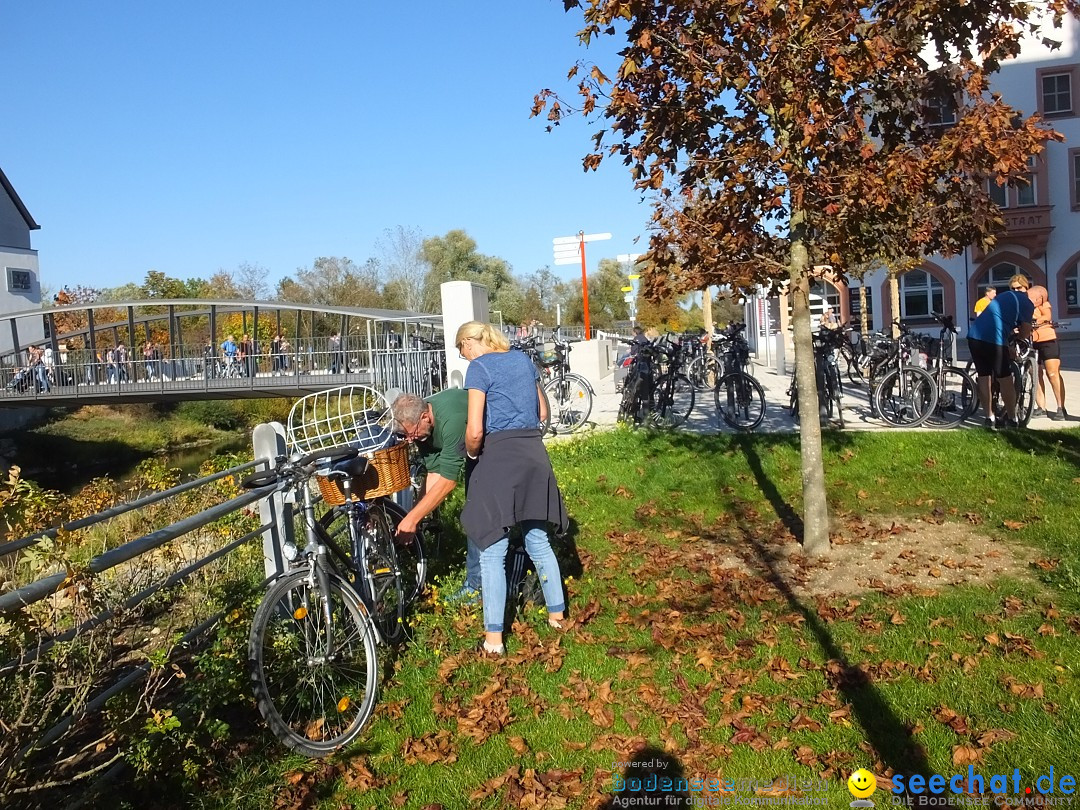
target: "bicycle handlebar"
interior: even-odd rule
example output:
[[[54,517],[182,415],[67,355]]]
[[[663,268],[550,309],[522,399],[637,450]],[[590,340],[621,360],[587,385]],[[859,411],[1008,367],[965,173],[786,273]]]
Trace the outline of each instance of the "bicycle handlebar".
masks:
[[[315,462],[325,458],[332,458],[336,461],[348,460],[357,457],[360,451],[354,448],[335,447],[313,451],[293,461],[284,456],[277,457],[274,470],[255,473],[247,477],[241,482],[241,486],[248,489],[255,489],[279,483],[283,479],[299,471],[311,472],[307,468]]]

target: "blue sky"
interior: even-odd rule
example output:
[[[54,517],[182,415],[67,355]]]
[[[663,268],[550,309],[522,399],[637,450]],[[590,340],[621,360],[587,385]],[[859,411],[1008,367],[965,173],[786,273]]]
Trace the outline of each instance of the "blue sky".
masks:
[[[575,38],[581,14],[565,14],[560,0],[488,0],[398,3],[250,1],[171,3],[54,1],[0,4],[0,36],[5,58],[4,127],[0,128],[0,164],[40,226],[31,238],[40,255],[42,283],[52,288],[79,283],[105,287],[140,281],[150,268],[185,279],[248,263],[264,266],[272,283],[321,256],[347,256],[358,262],[379,254],[375,244],[385,229],[403,225],[433,237],[461,227],[475,239],[481,252],[505,258],[521,276],[548,264],[564,278],[575,274],[574,266],[553,267],[551,238],[585,232],[612,232],[613,240],[589,245],[590,270],[605,256],[644,251],[650,208],[633,189],[627,170],[616,160],[586,175],[579,162],[589,148],[588,130],[577,120],[548,133],[542,120],[528,118],[533,96],[541,87],[569,91],[565,76],[576,59],[595,59],[613,71],[615,42],[584,49]]]

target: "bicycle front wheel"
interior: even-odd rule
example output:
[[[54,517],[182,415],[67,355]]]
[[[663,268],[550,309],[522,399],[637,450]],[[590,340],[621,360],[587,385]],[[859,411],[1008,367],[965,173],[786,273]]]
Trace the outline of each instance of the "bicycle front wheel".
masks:
[[[650,422],[653,426],[665,429],[675,429],[686,422],[694,406],[695,394],[693,386],[685,375],[677,375],[673,377],[666,374],[657,378],[655,384],[655,406],[650,415]]]
[[[406,596],[391,527],[391,521],[381,503],[377,502],[369,507],[360,527],[360,537],[363,544],[362,591],[372,616],[383,640],[390,645],[398,643],[404,635],[404,629]]]
[[[377,656],[374,627],[357,593],[335,574],[329,575],[329,593],[324,593],[306,570],[298,570],[274,582],[256,611],[249,639],[248,657],[253,688],[260,713],[279,740],[291,749],[311,757],[326,757],[357,738],[373,713],[377,689]]]
[[[1016,414],[1018,426],[1025,427],[1029,424],[1034,408],[1034,390],[1035,384],[1031,366],[1026,364],[1022,366],[1017,363],[1013,363],[1013,376],[1017,403]]]
[[[413,605],[423,592],[426,584],[427,566],[424,532],[421,528],[407,540],[397,535],[397,526],[405,513],[395,502],[386,500],[383,504],[390,522],[391,533],[394,537],[396,555],[401,573],[401,587],[404,597],[406,610]]]
[[[891,371],[882,378],[874,391],[873,400],[876,412],[888,425],[899,427],[916,427],[924,423],[932,413],[937,403],[937,387],[932,376],[924,369],[914,366],[905,366]]]
[[[593,404],[592,392],[586,379],[577,374],[566,374],[563,378],[556,377],[545,385],[544,390],[551,408],[550,421],[554,432],[572,432],[578,429],[588,420]]]
[[[752,377],[742,372],[733,372],[722,377],[716,387],[714,396],[717,410],[724,422],[736,429],[751,431],[763,421],[765,413],[765,403],[764,392],[759,382]]]
[[[975,382],[968,374],[958,367],[946,367],[935,374],[938,391],[937,403],[926,424],[933,427],[950,428],[957,426],[973,415],[978,407],[977,391]]]

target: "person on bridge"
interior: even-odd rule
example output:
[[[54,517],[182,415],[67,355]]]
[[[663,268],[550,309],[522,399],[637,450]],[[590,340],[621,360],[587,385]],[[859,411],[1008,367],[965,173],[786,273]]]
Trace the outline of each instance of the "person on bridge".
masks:
[[[342,344],[341,337],[339,332],[334,332],[329,339],[328,346],[330,357],[330,374],[337,374],[341,373],[343,369],[342,355],[341,348]]]
[[[223,376],[229,376],[229,372],[236,365],[239,349],[232,334],[229,334],[226,339],[221,345],[222,356],[224,360],[224,371]]]
[[[239,346],[239,356],[244,376],[249,377],[255,376],[255,369],[254,346],[251,336],[245,333],[242,337]]]

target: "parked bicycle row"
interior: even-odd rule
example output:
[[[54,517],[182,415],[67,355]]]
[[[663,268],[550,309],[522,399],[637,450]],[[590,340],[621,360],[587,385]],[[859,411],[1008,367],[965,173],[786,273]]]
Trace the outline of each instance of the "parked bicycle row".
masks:
[[[919,332],[905,323],[897,322],[897,338],[879,331],[863,335],[846,324],[821,329],[813,335],[814,371],[822,422],[844,428],[853,410],[859,408],[865,417],[896,427],[953,428],[974,418],[980,405],[975,363],[962,364],[956,357],[957,327],[951,316],[933,314],[939,325],[937,337]],[[633,425],[676,428],[686,425],[695,406],[715,409],[718,418],[733,429],[751,431],[760,426],[766,418],[766,394],[756,377],[743,324],[733,324],[705,339],[702,334],[669,334],[648,338],[639,330],[633,339],[620,339],[630,350],[618,362],[624,372],[618,420]],[[1034,410],[1038,367],[1032,341],[1019,333],[1009,334],[1006,349],[1008,373],[1016,393],[1016,424],[1027,425]],[[799,393],[795,370],[791,370],[785,401],[774,406],[797,423],[799,416]],[[995,379],[991,407],[997,421],[1004,421],[1006,408]]]

